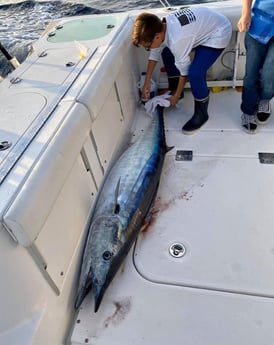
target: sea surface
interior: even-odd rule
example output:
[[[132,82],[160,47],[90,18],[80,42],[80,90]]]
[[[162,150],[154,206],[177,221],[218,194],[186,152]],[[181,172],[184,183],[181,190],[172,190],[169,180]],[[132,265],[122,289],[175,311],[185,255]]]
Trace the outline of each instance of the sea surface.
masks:
[[[42,0],[38,1],[32,0],[23,1],[15,0],[0,0],[0,42],[4,48],[8,51],[11,56],[15,56],[19,62],[23,62],[27,56],[33,42],[38,39],[41,34],[50,22],[61,17],[90,14],[109,13],[119,12],[127,10],[156,8],[162,6],[160,1],[156,0],[77,0],[73,1],[65,0]],[[0,51],[0,76],[5,77],[11,72],[11,66]],[[167,0],[171,6],[180,5],[184,5],[202,2],[210,2],[213,0]]]

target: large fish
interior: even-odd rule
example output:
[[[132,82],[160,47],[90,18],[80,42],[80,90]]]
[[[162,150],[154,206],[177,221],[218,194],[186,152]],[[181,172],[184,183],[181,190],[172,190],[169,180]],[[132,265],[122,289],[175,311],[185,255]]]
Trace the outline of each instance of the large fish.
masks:
[[[78,292],[75,307],[77,309],[91,288],[95,299],[95,312],[97,311],[106,290],[129,251],[144,223],[146,217],[154,199],[157,191],[165,154],[170,149],[166,146],[163,117],[163,108],[158,106],[155,114],[148,128],[140,138],[122,154],[111,169],[106,178],[97,200],[93,213],[83,255]]]

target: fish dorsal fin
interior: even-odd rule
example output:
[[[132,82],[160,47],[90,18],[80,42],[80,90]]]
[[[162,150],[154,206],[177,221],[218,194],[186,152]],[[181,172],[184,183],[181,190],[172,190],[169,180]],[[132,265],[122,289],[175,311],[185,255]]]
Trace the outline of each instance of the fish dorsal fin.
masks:
[[[120,183],[121,177],[120,177],[117,183],[115,190],[114,203],[113,212],[114,214],[118,214],[120,210],[120,206],[118,202],[119,191],[120,187]]]

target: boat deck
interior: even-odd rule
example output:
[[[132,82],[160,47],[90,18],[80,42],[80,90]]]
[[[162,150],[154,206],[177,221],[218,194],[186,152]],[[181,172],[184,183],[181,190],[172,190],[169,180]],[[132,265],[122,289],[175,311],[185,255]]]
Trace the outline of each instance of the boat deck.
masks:
[[[240,109],[241,93],[233,89],[210,94],[209,120],[201,130],[192,135],[183,135],[180,128],[193,114],[193,100],[189,91],[179,106],[165,110],[165,120],[167,144],[175,147],[166,156],[160,184],[149,226],[139,236],[136,244],[106,292],[99,310],[95,315],[91,292],[86,298],[77,316],[71,337],[71,344],[116,345],[130,344],[163,345],[174,343],[189,345],[274,344],[273,319],[274,308],[274,234],[272,226],[274,222],[274,169],[272,153],[274,153],[274,116],[267,125],[260,126],[257,135],[249,135],[243,132],[240,125]],[[149,120],[142,106],[137,109],[135,138],[146,126]]]

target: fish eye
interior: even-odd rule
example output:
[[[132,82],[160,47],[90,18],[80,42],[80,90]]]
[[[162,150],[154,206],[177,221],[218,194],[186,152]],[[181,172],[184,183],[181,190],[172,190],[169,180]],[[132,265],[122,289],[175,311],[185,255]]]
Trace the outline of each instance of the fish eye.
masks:
[[[111,259],[112,255],[113,254],[109,251],[105,251],[102,256],[103,256],[103,259],[106,260],[106,261]]]

